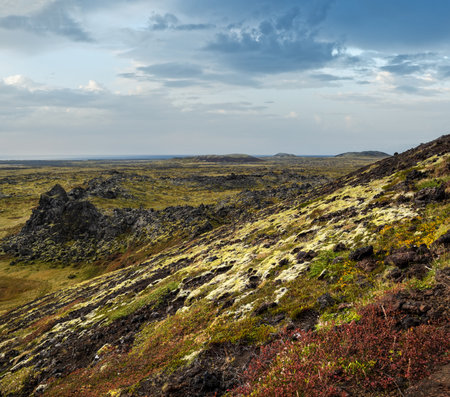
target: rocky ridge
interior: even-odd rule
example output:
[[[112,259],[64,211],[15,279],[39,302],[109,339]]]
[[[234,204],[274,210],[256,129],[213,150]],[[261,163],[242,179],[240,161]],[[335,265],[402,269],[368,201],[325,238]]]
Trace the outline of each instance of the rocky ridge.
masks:
[[[322,183],[323,179],[317,178],[306,178],[309,182],[302,184],[292,184],[288,187],[275,188],[255,191],[245,190],[233,197],[223,200],[215,205],[185,206],[168,207],[162,210],[144,209],[115,209],[111,215],[104,214],[87,200],[92,195],[107,198],[116,198],[120,188],[116,183],[121,174],[105,179],[100,178],[89,181],[87,188],[77,187],[67,193],[60,185],[56,185],[49,191],[41,195],[38,206],[34,209],[30,218],[19,233],[3,240],[0,245],[4,252],[23,262],[37,260],[72,264],[103,259],[134,246],[166,244],[175,239],[191,239],[220,225],[237,221],[250,215],[248,209],[258,210],[274,204],[277,201],[293,198],[306,191],[314,184]],[[241,177],[231,177],[233,182]]]

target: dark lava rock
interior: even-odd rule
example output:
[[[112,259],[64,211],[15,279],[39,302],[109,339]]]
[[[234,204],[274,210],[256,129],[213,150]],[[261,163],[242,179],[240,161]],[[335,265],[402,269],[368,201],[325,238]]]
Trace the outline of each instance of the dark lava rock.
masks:
[[[257,315],[261,315],[265,313],[271,308],[273,308],[277,306],[277,303],[275,302],[263,302],[259,307],[254,310],[254,314]]]
[[[364,183],[368,183],[373,180],[382,178],[386,176],[391,175],[398,171],[403,170],[416,166],[418,162],[422,161],[434,155],[441,156],[450,152],[450,133],[432,141],[424,144],[400,154],[395,155],[379,161],[375,164],[371,164],[349,174],[331,183],[324,185],[321,189],[316,192],[318,196],[335,191],[343,186],[348,185],[356,186]]]
[[[320,310],[323,310],[335,304],[335,300],[331,295],[330,293],[326,293],[322,295],[317,299],[317,303],[318,305]]]
[[[374,252],[373,250],[373,246],[370,245],[365,247],[359,248],[349,254],[349,258],[350,260],[359,261],[365,258],[371,257],[372,256]]]
[[[442,201],[446,198],[445,188],[444,183],[438,187],[429,188],[425,188],[421,190],[414,195],[414,199],[417,205],[425,205],[431,202]]]
[[[286,258],[281,259],[279,262],[279,266],[281,266],[279,267],[284,266],[289,264],[289,260]]]
[[[426,245],[422,245],[419,247],[411,247],[409,248],[405,247],[395,250],[389,255],[385,259],[385,264],[395,266],[401,269],[404,269],[412,264],[422,263],[426,264],[431,262],[432,258],[431,254]]]
[[[404,396],[407,397],[446,397],[450,395],[450,364],[448,364],[437,370],[427,378],[422,380],[416,384],[410,387],[405,391]]]
[[[296,256],[296,261],[297,259],[298,263],[301,263],[312,260],[313,258],[317,256],[317,253],[313,251],[299,251]]]
[[[408,181],[419,180],[424,178],[428,175],[427,174],[426,172],[422,172],[415,169],[411,171],[406,175],[406,180]]]
[[[448,249],[450,246],[450,230],[448,230],[445,234],[441,235],[438,239],[433,242],[431,246],[434,248],[437,247],[442,246],[446,249]]]
[[[365,258],[357,263],[357,266],[363,270],[368,273],[372,272],[377,266],[377,261],[371,258]]]
[[[341,242],[337,244],[336,245],[333,249],[333,250],[335,253],[345,251],[347,248],[344,243]]]
[[[319,312],[313,309],[309,308],[305,308],[294,314],[293,319],[293,329],[298,328],[304,331],[308,331],[313,330],[318,321],[319,316]],[[288,330],[290,328],[288,325]]]
[[[249,277],[249,281],[246,288],[253,289],[257,288],[261,281],[260,277],[256,276],[257,275],[253,275]]]
[[[394,268],[388,272],[387,276],[386,276],[387,278],[396,282],[401,282],[403,278],[403,274],[401,270],[398,268]]]

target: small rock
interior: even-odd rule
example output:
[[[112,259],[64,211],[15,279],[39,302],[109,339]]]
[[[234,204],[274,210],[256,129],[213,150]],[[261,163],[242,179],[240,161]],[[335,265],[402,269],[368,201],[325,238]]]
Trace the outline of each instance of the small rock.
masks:
[[[341,311],[352,307],[352,304],[348,303],[342,303],[338,305],[338,310]]]
[[[312,260],[313,258],[317,256],[317,255],[318,254],[313,251],[299,251],[297,254],[296,259],[298,263],[301,263]]]
[[[347,248],[344,243],[341,242],[337,244],[333,249],[333,251],[337,253],[337,252],[341,252],[346,250]]]
[[[377,266],[377,262],[374,259],[368,258],[362,260],[357,263],[357,266],[363,270],[368,273],[372,272]]]
[[[42,393],[47,389],[48,385],[46,384],[41,384],[37,386],[35,390],[35,394],[40,394]]]
[[[318,280],[322,280],[326,278],[325,277],[328,275],[328,271],[327,269],[323,269],[321,273],[319,274],[318,279]]]
[[[317,299],[318,306],[319,304],[319,309],[322,310],[326,309],[326,308],[334,305],[335,304],[335,300],[331,295],[330,293],[326,293],[322,295]]]
[[[350,253],[349,258],[350,260],[359,261],[365,258],[371,257],[372,256],[374,252],[373,250],[373,246],[370,245],[368,246],[357,249],[354,251]]]
[[[260,315],[264,313],[271,308],[273,308],[277,306],[277,303],[273,302],[265,302],[259,306],[254,312],[255,315]]]

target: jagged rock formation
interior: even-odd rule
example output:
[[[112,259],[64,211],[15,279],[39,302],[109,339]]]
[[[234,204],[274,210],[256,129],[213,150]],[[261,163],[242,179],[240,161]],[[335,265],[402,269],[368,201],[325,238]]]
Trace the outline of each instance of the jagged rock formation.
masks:
[[[163,210],[156,211],[152,209],[115,209],[112,215],[105,215],[86,199],[93,193],[112,198],[114,190],[109,190],[104,186],[111,186],[111,178],[100,183],[96,180],[90,180],[87,190],[79,187],[67,193],[60,185],[56,185],[48,192],[42,194],[37,207],[19,234],[3,240],[1,244],[3,251],[21,261],[39,260],[71,264],[104,258],[129,247],[147,244],[160,244],[176,238],[190,239],[211,230],[216,226],[236,221],[249,216],[249,209],[262,209],[279,200],[295,197],[312,186],[310,182],[300,185],[294,184],[289,187],[276,188],[259,191],[246,190],[231,198],[223,200],[215,205],[202,205],[198,207],[186,206],[169,207]],[[308,179],[313,183],[320,183],[323,179],[313,177]]]

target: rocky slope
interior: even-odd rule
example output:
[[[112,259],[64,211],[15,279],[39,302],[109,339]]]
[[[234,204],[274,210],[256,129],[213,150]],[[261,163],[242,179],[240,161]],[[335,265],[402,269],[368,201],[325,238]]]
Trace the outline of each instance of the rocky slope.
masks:
[[[34,247],[47,239],[56,244],[61,239],[103,241],[109,234],[117,238],[126,226],[139,233],[155,226],[163,215],[182,230],[208,218],[233,220],[184,239],[135,265],[41,298],[0,317],[0,389],[3,395],[90,396],[152,396],[287,395],[297,392],[307,395],[401,396],[420,386],[418,381],[436,369],[442,378],[439,366],[448,360],[449,270],[449,215],[450,135],[389,158],[309,192],[245,192],[230,201],[212,207],[180,209],[155,214],[124,210],[119,219],[102,214],[75,193],[56,187],[42,197],[40,204],[20,234],[7,242],[7,247]],[[326,340],[344,341],[354,336],[362,343],[338,356],[339,349],[329,350]],[[375,339],[376,330],[387,330],[382,336],[386,350],[381,358],[369,341]],[[311,378],[287,376],[305,370]],[[312,361],[323,354],[324,361]]]

